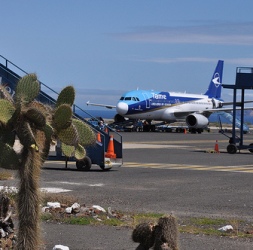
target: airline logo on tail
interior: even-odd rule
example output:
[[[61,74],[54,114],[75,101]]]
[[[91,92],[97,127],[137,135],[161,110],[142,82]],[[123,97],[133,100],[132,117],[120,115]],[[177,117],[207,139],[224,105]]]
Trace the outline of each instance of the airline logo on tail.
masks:
[[[221,93],[222,81],[223,67],[224,61],[220,60],[219,60],[214,72],[214,73],[211,79],[208,89],[205,94],[206,95],[210,98],[214,98],[218,99],[221,98]]]
[[[214,84],[217,89],[219,87],[221,83],[220,82],[220,76],[218,72],[217,71],[214,75],[214,77],[212,81]]]

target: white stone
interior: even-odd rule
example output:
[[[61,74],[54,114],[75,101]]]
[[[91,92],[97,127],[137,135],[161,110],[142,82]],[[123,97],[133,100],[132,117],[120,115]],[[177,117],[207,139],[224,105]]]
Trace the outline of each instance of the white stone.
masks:
[[[106,212],[106,210],[100,206],[96,205],[93,205],[92,208],[96,209],[103,212]]]
[[[61,206],[59,202],[47,202],[47,206],[51,208],[60,208]]]
[[[74,209],[79,209],[80,208],[80,204],[76,203],[75,203],[71,206],[73,210]]]
[[[55,245],[53,249],[54,250],[69,250],[69,247],[61,245]]]
[[[65,210],[66,213],[71,214],[72,212],[72,207],[67,207]]]

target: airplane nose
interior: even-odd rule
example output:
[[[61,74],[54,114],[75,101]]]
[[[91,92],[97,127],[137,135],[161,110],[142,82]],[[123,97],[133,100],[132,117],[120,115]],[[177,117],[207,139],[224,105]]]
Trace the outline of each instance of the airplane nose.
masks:
[[[116,107],[117,113],[121,115],[125,115],[128,111],[128,105],[127,104],[123,102],[119,102]]]

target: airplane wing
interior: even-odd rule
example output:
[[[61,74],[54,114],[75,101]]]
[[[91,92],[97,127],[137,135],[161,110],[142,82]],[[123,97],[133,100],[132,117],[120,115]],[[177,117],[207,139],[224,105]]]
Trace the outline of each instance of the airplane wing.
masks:
[[[108,105],[102,104],[92,103],[88,101],[86,104],[88,105],[95,106],[105,107],[109,109],[112,109],[117,107],[114,105]]]
[[[221,108],[211,109],[203,110],[199,111],[201,110],[195,110],[194,112],[194,110],[186,112],[187,111],[174,111],[174,116],[179,119],[191,114],[195,113],[202,114],[207,117],[208,117],[213,113],[222,111],[226,112],[233,111],[233,107],[229,108]],[[244,107],[244,110],[253,110],[253,107]],[[239,107],[237,107],[236,110],[241,110],[241,108]]]
[[[222,102],[223,106],[233,105],[233,102],[223,102],[223,104]],[[236,106],[241,106],[241,102],[236,102]],[[252,103],[253,101],[244,101],[244,103]]]
[[[213,113],[222,111],[227,112],[233,111],[233,107],[229,107],[231,108],[226,108],[210,109],[202,111],[202,114],[206,115],[207,117],[211,115]],[[244,107],[244,110],[253,110],[253,107]],[[241,110],[241,107],[236,107],[236,110]]]

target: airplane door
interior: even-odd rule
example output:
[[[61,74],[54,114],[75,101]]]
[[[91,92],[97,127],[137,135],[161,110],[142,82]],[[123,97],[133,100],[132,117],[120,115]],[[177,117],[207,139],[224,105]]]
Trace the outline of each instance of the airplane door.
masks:
[[[146,93],[142,93],[145,99],[146,103],[146,108],[150,108],[150,103],[151,101],[149,97]]]

